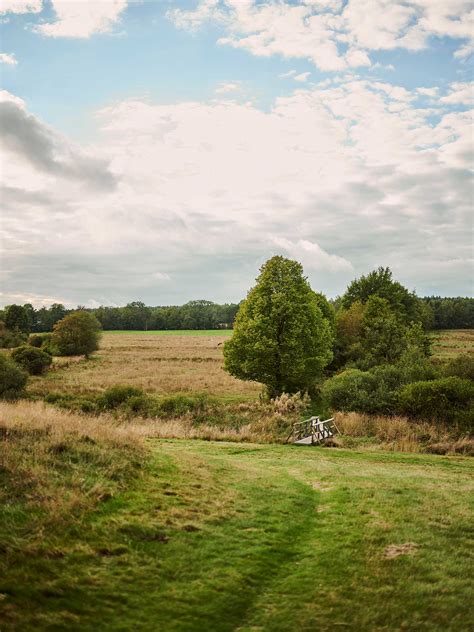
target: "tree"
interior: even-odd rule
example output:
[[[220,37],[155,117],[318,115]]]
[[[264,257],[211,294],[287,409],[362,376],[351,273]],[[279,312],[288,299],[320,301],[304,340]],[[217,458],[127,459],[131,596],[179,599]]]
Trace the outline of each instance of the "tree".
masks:
[[[407,347],[406,334],[407,330],[398,314],[392,310],[388,300],[374,295],[366,303],[363,319],[363,333],[361,341],[362,358],[359,364],[365,369],[376,365],[393,363],[398,360]]]
[[[60,355],[83,355],[87,358],[93,351],[97,350],[100,336],[100,323],[93,315],[86,311],[80,310],[70,314],[55,324],[52,336],[52,344],[58,351]]]
[[[413,321],[422,321],[426,318],[425,311],[420,305],[420,301],[415,294],[406,289],[401,283],[393,280],[393,276],[390,268],[379,267],[378,269],[351,282],[341,300],[342,306],[347,309],[355,302],[359,301],[364,304],[373,296],[385,299],[389,304],[391,310],[397,314],[407,323]]]
[[[323,315],[319,305],[319,299],[312,290],[299,263],[276,255],[262,266],[255,288],[251,289],[240,307],[235,321],[233,337],[224,344],[225,369],[232,375],[243,380],[253,380],[263,383],[272,397],[285,392],[309,391],[313,388],[317,378],[321,376],[324,368],[331,361],[333,337],[331,323]]]
[[[21,395],[27,382],[28,376],[11,358],[7,357],[3,354],[0,354],[0,398],[5,399],[16,399]]]
[[[31,375],[39,375],[52,365],[52,356],[48,353],[40,349],[30,345],[23,345],[14,350],[11,355],[12,359],[23,369]]]
[[[12,331],[12,332],[16,331],[24,333],[29,333],[30,328],[29,325],[28,311],[22,306],[13,304],[6,307],[5,312],[5,324],[8,330]]]

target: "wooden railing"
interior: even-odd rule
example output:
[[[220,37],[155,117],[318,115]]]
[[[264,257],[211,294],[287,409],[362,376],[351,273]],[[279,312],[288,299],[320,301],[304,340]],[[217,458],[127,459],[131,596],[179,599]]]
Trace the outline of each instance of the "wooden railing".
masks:
[[[294,424],[293,427],[292,437],[293,443],[300,443],[313,444],[320,443],[333,436],[340,433],[333,418],[322,421],[320,420],[319,416],[314,416],[306,420]]]

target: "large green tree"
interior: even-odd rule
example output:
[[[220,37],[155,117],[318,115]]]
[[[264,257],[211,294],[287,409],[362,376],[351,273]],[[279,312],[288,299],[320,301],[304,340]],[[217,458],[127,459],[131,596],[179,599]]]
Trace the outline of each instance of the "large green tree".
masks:
[[[16,331],[24,333],[28,333],[30,330],[28,311],[22,306],[13,304],[6,307],[5,310],[5,326],[11,331]]]
[[[303,268],[298,262],[277,256],[267,261],[261,269],[257,282],[241,305],[235,321],[233,337],[224,345],[225,369],[235,377],[245,380],[253,380],[263,383],[272,397],[284,392],[293,393],[299,391],[311,390],[324,368],[332,359],[333,330],[332,325],[321,309],[321,297],[315,294],[303,274]]]
[[[84,310],[80,310],[66,316],[60,321],[54,325],[52,340],[53,345],[58,351],[60,355],[84,355],[87,357],[98,348],[100,333],[100,323],[93,315]]]

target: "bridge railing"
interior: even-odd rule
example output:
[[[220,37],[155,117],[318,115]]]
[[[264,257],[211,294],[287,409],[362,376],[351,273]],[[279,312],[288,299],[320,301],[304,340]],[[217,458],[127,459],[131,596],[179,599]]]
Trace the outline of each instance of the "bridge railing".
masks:
[[[293,427],[292,437],[293,443],[303,442],[312,444],[319,443],[337,434],[340,434],[339,430],[333,418],[325,420],[320,420],[319,416],[314,416],[310,418],[294,424]]]

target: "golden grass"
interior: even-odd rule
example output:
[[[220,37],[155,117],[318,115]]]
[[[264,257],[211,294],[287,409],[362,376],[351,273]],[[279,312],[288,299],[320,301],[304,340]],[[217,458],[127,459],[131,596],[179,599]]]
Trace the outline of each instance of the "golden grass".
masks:
[[[470,329],[463,329],[461,330],[444,330],[432,332],[430,336],[432,344],[432,350],[435,358],[446,359],[454,357],[462,353],[474,353],[474,330]]]
[[[43,395],[55,390],[76,395],[97,393],[117,384],[129,384],[143,389],[148,393],[165,394],[201,392],[220,397],[248,400],[257,397],[261,391],[261,384],[237,380],[223,370],[222,344],[229,336],[161,336],[142,334],[111,334],[103,333],[100,349],[91,361],[78,358],[55,358],[53,369],[47,374],[31,380],[30,392]]]

